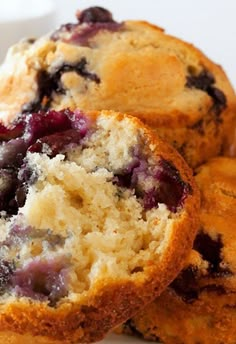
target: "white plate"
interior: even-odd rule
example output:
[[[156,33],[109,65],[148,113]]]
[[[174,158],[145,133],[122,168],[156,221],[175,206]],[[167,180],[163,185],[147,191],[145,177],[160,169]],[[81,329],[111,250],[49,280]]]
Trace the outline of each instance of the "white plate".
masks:
[[[139,339],[135,337],[131,337],[122,335],[118,335],[112,334],[107,337],[107,338],[100,342],[98,343],[101,344],[135,344],[140,343],[146,344],[144,343],[150,344],[150,342]],[[156,344],[158,344],[157,342]]]

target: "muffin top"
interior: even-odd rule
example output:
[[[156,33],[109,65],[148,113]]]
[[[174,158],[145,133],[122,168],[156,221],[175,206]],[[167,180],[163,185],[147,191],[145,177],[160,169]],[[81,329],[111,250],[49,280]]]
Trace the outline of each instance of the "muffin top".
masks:
[[[87,110],[96,110],[109,109],[134,114],[142,118],[154,126],[168,126],[172,128],[198,125],[203,117],[210,113],[216,122],[220,122],[222,115],[226,109],[236,105],[233,89],[221,68],[209,60],[198,50],[191,45],[168,35],[161,29],[146,22],[138,21],[126,21],[119,23],[114,20],[110,12],[99,7],[93,7],[77,13],[77,22],[63,25],[56,31],[37,40],[30,39],[19,43],[10,49],[5,61],[0,70],[1,81],[0,90],[0,118],[6,125],[18,112],[30,112],[51,108],[58,109],[78,107]]]

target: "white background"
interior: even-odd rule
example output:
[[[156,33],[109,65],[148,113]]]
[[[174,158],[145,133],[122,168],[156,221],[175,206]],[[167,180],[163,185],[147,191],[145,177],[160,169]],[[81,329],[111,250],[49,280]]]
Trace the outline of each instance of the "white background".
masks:
[[[18,41],[21,36],[30,36],[41,35],[61,24],[67,22],[75,21],[75,11],[89,6],[98,5],[106,7],[112,11],[115,19],[119,20],[132,19],[142,19],[147,20],[160,26],[165,29],[168,33],[174,35],[192,43],[205,52],[206,55],[216,62],[222,65],[236,88],[236,0],[127,0],[0,0],[0,62],[5,55],[7,47],[13,43]],[[54,17],[45,19],[40,22],[35,18],[25,24],[23,22],[17,23],[11,22],[7,27],[2,23],[4,8],[8,7],[11,21],[18,13],[40,12],[40,8],[47,5],[48,1],[53,1],[56,8],[56,13]]]
[[[76,9],[96,5],[104,6],[111,9],[116,20],[133,19],[143,19],[148,20],[162,27],[169,33],[192,43],[202,50],[212,59],[216,62],[222,65],[236,88],[236,0],[142,0],[99,0],[95,1],[87,0],[55,0],[57,7],[57,23],[69,21],[73,20]]]

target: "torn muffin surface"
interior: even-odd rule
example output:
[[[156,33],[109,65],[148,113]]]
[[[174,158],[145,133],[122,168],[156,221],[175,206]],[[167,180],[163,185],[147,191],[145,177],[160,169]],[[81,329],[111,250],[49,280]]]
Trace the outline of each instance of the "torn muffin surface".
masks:
[[[190,219],[190,213],[195,211],[198,201],[197,192],[189,170],[177,153],[160,141],[136,119],[120,114],[109,112],[86,114],[78,110],[72,112],[68,110],[52,111],[21,115],[9,128],[1,127],[0,134],[2,139],[0,164],[2,196],[1,208],[0,277],[0,299],[14,307],[25,306],[20,318],[14,321],[11,325],[7,324],[7,312],[0,313],[0,323],[4,328],[14,330],[14,325],[28,315],[31,302],[36,308],[43,307],[43,315],[54,314],[54,310],[64,310],[62,317],[66,323],[75,310],[83,315],[77,321],[77,327],[84,333],[79,335],[81,341],[93,340],[104,335],[113,325],[126,317],[164,287],[180,268],[188,243],[193,240],[197,218]],[[106,324],[102,332],[95,332],[101,321],[94,318],[94,308]],[[41,330],[29,322],[24,331],[39,335]],[[65,329],[59,327],[52,336],[63,338]],[[172,247],[171,242],[178,238],[182,247]],[[186,229],[189,221],[193,223],[192,230]],[[87,326],[81,323],[86,312]],[[173,254],[178,256],[176,265],[172,260]],[[120,296],[114,302],[113,293]],[[103,310],[98,303],[105,302]],[[135,289],[135,295],[132,301],[131,294]],[[128,307],[123,303],[129,299]],[[70,335],[76,331],[68,329]],[[150,291],[147,296],[145,288]],[[116,314],[112,319],[110,313]]]

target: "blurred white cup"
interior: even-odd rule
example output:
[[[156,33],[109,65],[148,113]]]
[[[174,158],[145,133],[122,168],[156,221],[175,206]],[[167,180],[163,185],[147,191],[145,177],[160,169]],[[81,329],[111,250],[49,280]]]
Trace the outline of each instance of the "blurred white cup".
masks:
[[[56,10],[54,0],[5,0],[0,2],[0,63],[2,62],[9,47],[24,38],[36,38],[46,33],[55,27],[56,19]]]

